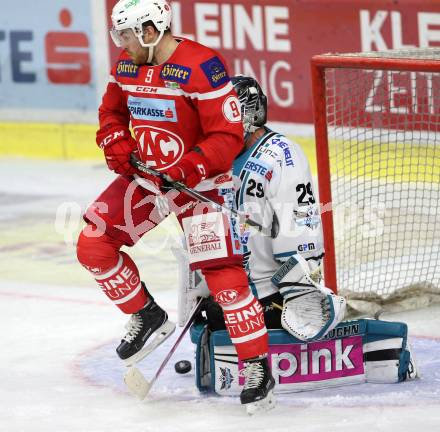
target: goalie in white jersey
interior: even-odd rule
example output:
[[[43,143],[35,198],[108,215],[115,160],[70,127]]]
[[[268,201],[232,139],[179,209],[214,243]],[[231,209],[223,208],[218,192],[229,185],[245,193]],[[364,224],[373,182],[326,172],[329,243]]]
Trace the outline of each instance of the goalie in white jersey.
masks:
[[[322,229],[318,203],[314,194],[313,181],[308,161],[300,146],[282,135],[271,130],[265,126],[267,118],[267,99],[258,83],[253,77],[237,76],[231,79],[240,101],[245,134],[245,149],[234,162],[233,173],[239,187],[236,196],[237,206],[239,210],[271,232],[270,236],[261,234],[250,227],[245,226],[242,231],[242,241],[244,249],[244,262],[251,289],[264,307],[267,328],[283,328],[300,340],[307,341],[322,338],[343,319],[346,305],[345,300],[322,285],[320,267],[324,253]],[[222,316],[215,304],[208,308],[208,318],[214,330],[222,328]]]
[[[267,113],[267,99],[258,83],[253,77],[237,76],[231,79],[240,99],[245,135],[245,150],[234,162],[233,173],[239,180],[239,188],[236,198],[238,208],[252,219],[266,227],[271,227],[272,236],[265,236],[245,228],[242,234],[244,249],[245,266],[252,290],[265,306],[267,324],[269,328],[278,326],[276,308],[282,302],[281,325],[295,337],[306,341],[322,337],[342,320],[345,312],[345,300],[321,285],[320,266],[324,253],[322,228],[318,202],[314,193],[313,182],[309,163],[300,145],[266,127]]]

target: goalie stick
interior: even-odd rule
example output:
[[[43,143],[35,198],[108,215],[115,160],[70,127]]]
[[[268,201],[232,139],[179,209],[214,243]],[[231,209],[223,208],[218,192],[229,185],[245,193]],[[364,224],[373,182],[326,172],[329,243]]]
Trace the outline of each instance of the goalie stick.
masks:
[[[129,390],[141,400],[145,399],[154,384],[157,380],[161,373],[176,350],[181,341],[193,322],[202,305],[204,299],[202,296],[194,307],[179,336],[161,364],[152,379],[148,382],[139,369],[134,366],[130,367],[124,376],[124,381]]]
[[[130,159],[131,165],[140,171],[159,178],[165,185],[184,193],[191,197],[196,199],[202,202],[210,204],[214,209],[231,214],[240,218],[244,218],[244,222],[248,225],[253,227],[263,234],[273,238],[276,238],[278,234],[278,229],[279,225],[277,223],[273,223],[270,229],[264,227],[260,224],[233,209],[228,208],[218,203],[199,192],[194,189],[188,187],[180,182],[174,181],[170,181],[163,173],[151,168],[147,167],[147,165],[139,160],[134,154],[131,154]]]

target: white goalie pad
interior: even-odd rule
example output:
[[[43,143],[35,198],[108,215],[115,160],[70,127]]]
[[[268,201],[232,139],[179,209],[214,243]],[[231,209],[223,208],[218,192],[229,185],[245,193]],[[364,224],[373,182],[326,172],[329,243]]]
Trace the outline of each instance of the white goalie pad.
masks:
[[[290,257],[275,274],[272,278],[273,283],[278,286],[284,299],[281,320],[282,327],[295,337],[303,341],[310,341],[322,338],[343,320],[346,308],[346,302],[344,298],[336,295],[329,289],[319,285],[310,276],[307,262],[301,256],[296,254]]]
[[[177,260],[179,268],[178,283],[178,324],[180,327],[184,326],[199,297],[209,297],[209,290],[205,280],[200,271],[191,271],[189,265],[189,255],[184,245],[185,241],[183,237],[182,242],[182,246],[173,246],[172,251]]]
[[[395,384],[416,379],[419,375],[408,339],[408,327],[405,323],[366,319],[340,322],[324,339],[305,343],[293,337],[283,330],[275,329],[268,330],[269,342],[268,358],[270,358],[272,374],[275,380],[275,394],[304,391],[366,383]],[[210,330],[206,322],[200,322],[191,329],[191,339],[196,345],[196,384],[201,391],[212,390],[220,396],[238,396],[242,389],[240,380],[237,353],[229,338],[226,330]],[[406,391],[411,392],[411,387]]]

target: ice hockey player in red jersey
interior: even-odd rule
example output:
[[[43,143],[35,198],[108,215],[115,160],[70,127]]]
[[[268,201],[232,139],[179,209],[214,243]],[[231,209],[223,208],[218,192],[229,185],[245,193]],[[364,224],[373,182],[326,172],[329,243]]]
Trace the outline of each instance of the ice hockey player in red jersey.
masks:
[[[212,199],[226,206],[234,206],[234,193],[231,171],[232,162],[243,148],[243,131],[239,101],[230,80],[224,61],[218,53],[198,43],[173,36],[170,31],[171,9],[166,0],[120,0],[112,11],[113,28],[111,34],[113,41],[124,50],[111,71],[110,80],[99,110],[100,127],[97,133],[97,143],[102,150],[107,164],[118,176],[86,211],[85,218],[87,224],[78,239],[77,253],[80,263],[91,272],[101,289],[122,312],[131,315],[126,334],[117,348],[117,354],[129,366],[141,360],[175,330],[175,325],[168,320],[167,313],[159,307],[141,280],[139,269],[127,253],[120,250],[124,246],[131,246],[173,211],[184,231],[192,270],[201,269],[212,295],[223,309],[226,325],[239,357],[245,364],[245,384],[240,401],[249,408],[270,407],[274,403],[272,391],[274,383],[267,361],[268,339],[261,305],[249,290],[247,277],[242,267],[242,250],[237,220],[174,191],[164,191],[164,185],[156,178],[137,172],[130,164],[130,154],[134,153],[150,167],[165,174],[169,180],[179,181],[202,192]]]

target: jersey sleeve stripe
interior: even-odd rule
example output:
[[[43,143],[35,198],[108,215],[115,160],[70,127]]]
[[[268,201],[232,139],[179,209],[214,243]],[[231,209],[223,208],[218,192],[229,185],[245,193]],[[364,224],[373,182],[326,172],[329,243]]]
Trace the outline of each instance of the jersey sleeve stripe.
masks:
[[[231,82],[230,82],[220,89],[213,91],[205,93],[199,94],[201,93],[193,93],[198,95],[198,99],[201,100],[216,99],[224,96],[230,92],[233,88],[233,86]]]
[[[109,81],[117,84],[125,91],[132,93],[151,94],[158,95],[179,96],[188,97],[192,99],[205,100],[210,100],[220,98],[228,94],[233,88],[232,84],[230,82],[220,89],[213,91],[204,93],[194,92],[192,93],[186,92],[181,89],[176,89],[168,88],[137,85],[122,84],[117,81],[112,77],[114,79]]]

